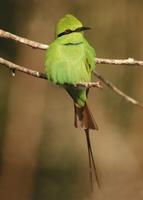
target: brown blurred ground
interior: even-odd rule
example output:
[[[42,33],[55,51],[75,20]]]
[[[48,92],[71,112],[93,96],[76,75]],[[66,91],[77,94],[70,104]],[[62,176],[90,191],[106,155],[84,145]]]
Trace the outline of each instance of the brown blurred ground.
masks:
[[[84,200],[92,198],[89,193],[88,166],[84,134],[73,127],[73,110],[71,101],[63,90],[43,80],[39,80],[17,72],[15,78],[11,77],[10,72],[2,66],[0,66],[0,179],[0,200],[54,200],[58,199],[63,200]],[[7,30],[22,36],[48,44],[54,39],[54,31],[57,20],[65,14],[70,13],[74,14],[88,25],[92,27],[92,31],[88,32],[86,36],[95,49],[98,57],[111,58],[125,58],[132,57],[143,60],[143,28],[142,24],[143,14],[143,1],[124,0],[116,1],[111,0],[107,1],[99,0],[79,0],[75,1],[61,0],[49,0],[45,1],[39,0],[28,1],[8,0],[1,0],[0,11],[0,28]],[[92,111],[95,116],[100,128],[99,134],[92,134],[92,141],[98,169],[102,183],[102,191],[96,190],[93,195],[93,199],[102,200],[128,200],[143,200],[143,114],[142,110],[127,103],[122,99],[114,94],[108,89],[105,86],[103,92],[92,88],[90,92],[89,103]],[[128,94],[143,102],[143,70],[137,67],[133,68],[121,66],[119,67],[103,65],[98,65],[97,69],[103,76],[112,81],[120,88]],[[43,51],[31,49],[22,45],[0,39],[0,52],[1,56],[19,64],[43,71],[43,67],[45,52]]]

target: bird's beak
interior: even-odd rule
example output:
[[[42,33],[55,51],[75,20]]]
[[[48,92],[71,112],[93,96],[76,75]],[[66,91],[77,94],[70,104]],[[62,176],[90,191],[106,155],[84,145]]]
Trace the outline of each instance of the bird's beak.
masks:
[[[80,27],[76,29],[72,32],[80,32],[92,29],[89,27]]]
[[[81,27],[81,31],[84,31],[92,29],[89,27]]]

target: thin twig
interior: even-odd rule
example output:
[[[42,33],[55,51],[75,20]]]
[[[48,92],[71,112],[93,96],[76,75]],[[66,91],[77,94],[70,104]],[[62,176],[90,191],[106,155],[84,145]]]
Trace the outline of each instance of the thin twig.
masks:
[[[142,108],[143,108],[143,104],[139,103],[138,101],[127,95],[119,89],[113,84],[109,81],[104,79],[101,75],[94,71],[95,72],[93,72],[95,76],[99,79],[107,86],[113,91],[117,94],[125,99],[126,101],[131,103]]]
[[[23,37],[18,36],[9,32],[5,31],[1,29],[0,30],[0,37],[3,38],[10,39],[20,43],[24,44],[33,48],[41,49],[46,50],[48,47],[48,45],[44,44],[34,41],[28,39]]]
[[[27,68],[13,63],[0,57],[0,63],[2,64],[11,70],[16,70],[27,74],[38,78],[47,79],[45,74],[44,73],[33,70]],[[134,99],[130,97],[117,88],[117,87],[107,80],[104,79],[101,75],[97,74],[98,73],[94,71],[94,75],[99,79],[106,85],[111,89],[117,94],[120,96],[121,96],[127,101],[135,105],[139,106],[143,108],[143,105]],[[102,88],[102,87],[99,81],[96,82],[80,83],[73,85],[76,87],[80,87],[78,88],[83,87],[88,88],[93,87]]]
[[[96,87],[102,89],[103,89],[102,84],[101,86],[101,81],[96,81],[98,82],[85,82],[74,84],[74,87],[84,88],[83,87],[87,88]]]
[[[42,50],[46,50],[49,46],[45,44],[40,43],[32,40],[30,40],[26,38],[18,36],[9,32],[5,31],[1,29],[0,30],[0,37],[3,38],[10,39],[15,41],[29,46],[33,48],[41,49]],[[120,65],[137,66],[143,66],[143,61],[137,60],[133,59],[135,58],[121,59],[108,59],[100,58],[96,58],[96,60],[95,60],[97,64],[105,64]]]
[[[0,63],[2,64],[11,70],[16,70],[27,74],[35,77],[40,78],[47,79],[45,75],[46,74],[44,74],[41,72],[40,72],[33,70],[27,68],[13,63],[0,57]]]
[[[15,70],[18,71],[22,72],[35,77],[38,78],[47,79],[46,75],[44,73],[33,70],[27,68],[13,63],[0,57],[0,63],[2,64],[11,70],[15,72]],[[100,81],[96,81],[98,82],[82,82],[75,84],[74,83],[74,87],[82,88],[86,88],[95,87],[103,89],[102,88],[102,87],[100,83]]]
[[[137,60],[133,59],[135,58],[121,59],[110,59],[96,58],[96,63],[99,64],[106,64],[119,65],[123,65],[136,66],[134,65],[139,66],[143,67],[141,66],[143,66],[143,61]]]

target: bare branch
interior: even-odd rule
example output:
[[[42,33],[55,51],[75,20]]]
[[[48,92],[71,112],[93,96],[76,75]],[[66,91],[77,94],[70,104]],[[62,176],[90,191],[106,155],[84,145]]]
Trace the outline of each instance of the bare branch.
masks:
[[[96,58],[96,63],[101,64],[105,64],[120,65],[130,65],[134,66],[135,65],[139,66],[143,66],[143,61],[135,60],[134,58],[122,59],[110,59]]]
[[[18,71],[22,72],[35,77],[38,78],[46,79],[47,81],[47,78],[45,74],[44,73],[33,70],[27,68],[13,63],[0,57],[0,63],[4,65],[11,70],[12,70],[12,74],[14,70],[15,72],[15,70]],[[81,82],[74,85],[74,87],[83,88],[85,88],[96,87],[101,89],[102,87],[99,81],[95,82]]]
[[[28,39],[23,37],[18,36],[9,32],[3,31],[5,30],[0,29],[0,37],[13,40],[20,43],[24,44],[33,48],[41,49],[46,50],[48,47],[48,45],[39,43]]]
[[[88,88],[95,87],[100,89],[104,89],[103,88],[101,84],[101,81],[96,81],[98,82],[85,82],[74,84],[75,87],[84,88],[82,87]]]
[[[9,32],[5,31],[1,29],[0,30],[0,37],[3,38],[10,39],[20,43],[24,44],[33,48],[41,49],[42,50],[46,50],[49,46],[45,44],[40,43],[32,40],[30,40],[26,38],[18,36]],[[100,58],[96,58],[96,60],[95,60],[97,64],[105,64],[120,65],[137,66],[143,66],[143,61],[135,60],[134,58],[122,59],[108,59]]]
[[[40,78],[47,79],[45,75],[46,74],[40,73],[42,72],[35,71],[19,65],[13,63],[0,57],[0,63],[2,64],[11,70],[16,70],[27,74],[35,77]]]
[[[16,70],[27,74],[33,76],[37,78],[47,79],[44,73],[29,69],[25,67],[15,64],[0,57],[0,63],[2,64],[11,70]],[[134,99],[130,97],[124,93],[115,86],[110,82],[107,80],[106,80],[100,75],[96,72],[94,70],[94,75],[99,79],[112,90],[117,94],[122,97],[127,101],[135,105],[139,106],[143,108],[143,105]],[[80,83],[73,85],[76,87],[82,88],[85,87],[85,88],[96,87],[101,89],[102,87],[99,81],[95,82],[92,82]]]
[[[114,92],[125,99],[126,101],[138,106],[142,108],[143,108],[143,104],[140,103],[131,97],[127,95],[119,89],[109,81],[104,79],[101,75],[94,71],[95,72],[93,72],[95,76],[99,79],[106,85]]]

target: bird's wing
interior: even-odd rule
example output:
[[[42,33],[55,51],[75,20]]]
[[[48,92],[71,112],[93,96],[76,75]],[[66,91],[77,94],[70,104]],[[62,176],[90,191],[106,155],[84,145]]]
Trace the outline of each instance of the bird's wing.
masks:
[[[91,73],[95,68],[95,60],[96,56],[94,48],[91,47],[87,41],[87,40],[84,41],[85,45],[86,57],[86,62],[87,62],[86,66],[88,66],[88,69]]]

